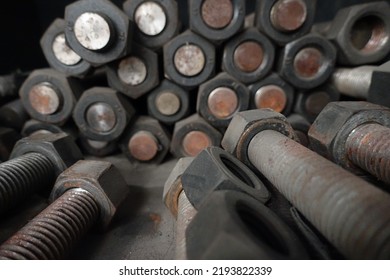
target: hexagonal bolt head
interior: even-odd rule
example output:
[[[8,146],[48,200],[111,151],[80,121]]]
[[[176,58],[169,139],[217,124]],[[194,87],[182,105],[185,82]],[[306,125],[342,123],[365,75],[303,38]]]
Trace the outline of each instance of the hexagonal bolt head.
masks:
[[[116,167],[112,163],[99,161],[86,161],[82,160],[73,165],[58,176],[57,180],[50,196],[50,200],[53,201],[59,197],[68,190],[75,188],[80,188],[85,190],[92,194],[93,197],[100,207],[100,211],[99,226],[104,229],[109,225],[122,201],[125,199],[129,191],[128,187],[126,182]]]
[[[0,127],[0,161],[4,162],[8,160],[11,154],[13,148],[15,144],[21,137],[19,133],[18,133],[14,130],[10,128],[8,128]]]
[[[11,154],[11,158],[16,158],[25,154],[30,153],[39,153],[47,157],[51,162],[57,176],[66,169],[72,165],[79,160],[83,159],[82,154],[78,147],[75,143],[73,137],[65,133],[58,133],[56,134],[36,134],[29,137],[25,137],[17,142]]]
[[[234,155],[248,166],[251,166],[248,156],[248,147],[253,137],[262,131],[267,130],[274,130],[279,132],[294,140],[299,141],[292,127],[287,121],[285,116],[269,109],[259,109],[257,110],[252,110],[238,113],[231,122],[222,140],[222,146],[225,150]]]
[[[192,221],[186,230],[187,252],[189,259],[269,259],[307,259],[306,249],[301,243],[296,235],[276,214],[253,198],[245,194],[233,191],[219,191],[212,193]]]
[[[383,1],[381,2],[367,3],[352,6],[339,10],[331,24],[326,36],[338,48],[338,63],[345,65],[361,65],[378,62],[387,56],[390,50],[390,6],[388,2]]]
[[[230,154],[218,147],[209,147],[201,152],[192,162],[182,175],[181,179],[183,188],[186,194],[188,199],[196,209],[200,209],[201,205],[207,198],[212,193],[219,190],[232,190],[245,193],[263,203],[267,202],[270,197],[270,194],[263,183],[260,180],[250,169]]]
[[[347,168],[353,168],[353,164],[349,162],[347,152],[345,145],[347,139],[354,129],[361,125],[369,123],[376,123],[390,128],[390,110],[389,108],[365,102],[332,102],[327,105],[314,122],[309,131],[310,147],[319,154]]]
[[[179,159],[175,166],[172,170],[169,176],[164,185],[163,196],[163,201],[165,205],[170,211],[175,218],[177,218],[178,212],[178,202],[180,194],[183,190],[181,181],[181,177],[184,172],[195,158],[191,157],[184,157]]]
[[[77,100],[81,94],[82,91],[79,82],[72,78],[68,77],[64,74],[53,69],[41,69],[33,71],[25,81],[20,89],[19,94],[24,107],[30,116],[34,119],[44,122],[60,125],[64,124],[71,116]]]

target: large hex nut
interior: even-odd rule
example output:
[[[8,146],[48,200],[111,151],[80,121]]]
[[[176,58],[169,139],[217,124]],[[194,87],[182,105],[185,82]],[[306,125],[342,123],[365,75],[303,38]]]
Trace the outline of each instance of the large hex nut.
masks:
[[[20,88],[19,95],[24,106],[29,115],[34,119],[44,122],[60,125],[64,124],[71,116],[75,105],[81,93],[81,86],[75,79],[68,77],[64,74],[52,69],[42,69],[33,71]]]
[[[100,161],[79,161],[59,175],[50,196],[50,200],[53,201],[58,198],[68,190],[76,188],[81,188],[91,193],[94,199],[100,207],[99,226],[104,229],[109,225],[117,210],[121,203],[126,197],[129,191],[128,187],[124,179],[116,167],[114,167],[112,163]]]
[[[267,130],[275,130],[294,140],[298,140],[298,139],[292,127],[287,121],[285,116],[269,109],[260,109],[256,110],[252,110],[238,113],[231,122],[222,140],[222,146],[225,150],[234,155],[240,160],[248,166],[252,166],[248,157],[248,147],[253,137],[262,131]]]
[[[207,0],[190,0],[189,5],[190,29],[211,41],[219,43],[220,42],[228,39],[236,34],[243,28],[246,14],[245,0],[220,1],[212,0],[213,1]]]
[[[174,0],[157,1],[131,0],[126,0],[123,5],[123,9],[130,19],[130,20],[134,22],[136,27],[134,34],[134,40],[151,49],[157,49],[162,47],[166,43],[179,33],[181,26],[179,19],[178,3]],[[150,13],[150,9],[155,13]]]
[[[166,44],[165,44],[163,49],[164,59],[164,66],[165,76],[174,82],[185,87],[192,88],[197,86],[214,76],[216,60],[215,47],[210,42],[189,30],[174,38]]]
[[[159,76],[158,57],[156,53],[141,46],[133,44],[132,54],[109,64],[106,69],[108,84],[113,88],[126,95],[134,99],[137,99],[158,85],[159,81]]]
[[[159,86],[148,95],[147,103],[149,115],[168,125],[174,124],[189,115],[190,111],[190,93],[178,86],[174,83],[168,80],[164,80]]]
[[[79,160],[83,159],[82,154],[78,147],[75,143],[73,137],[65,133],[58,133],[56,134],[36,134],[22,139],[17,142],[11,154],[10,158],[16,158],[25,154],[30,153],[39,153],[47,157],[51,161],[57,175],[58,175]]]
[[[43,53],[47,61],[51,67],[67,75],[74,76],[82,77],[91,72],[92,68],[91,64],[84,60],[69,47],[65,39],[65,26],[66,28],[65,20],[57,18],[52,23],[45,32],[42,37],[40,43]]]
[[[386,107],[365,102],[332,102],[327,105],[317,118],[309,130],[310,145],[312,149],[321,155],[349,169],[353,169],[353,164],[349,162],[345,144],[348,137],[354,129],[361,125],[369,123],[376,123],[390,128],[390,109]]]
[[[16,131],[10,128],[8,128],[0,127],[0,161],[4,162],[8,160],[11,154],[13,148],[15,144],[21,137]]]
[[[361,65],[378,62],[387,56],[390,50],[390,7],[389,3],[385,1],[368,3],[352,6],[339,10],[332,22],[326,37],[336,45],[338,50],[338,62],[345,65]]]
[[[309,89],[317,87],[324,83],[330,76],[333,72],[337,54],[336,49],[326,38],[316,34],[310,34],[305,36],[287,44],[284,48],[281,55],[279,63],[279,74],[287,81],[297,88],[305,89]]]
[[[181,157],[196,156],[200,151],[198,146],[200,141],[195,141],[199,138],[210,144],[207,146],[220,146],[221,141],[222,137],[221,133],[208,123],[201,117],[197,113],[187,118],[176,123],[175,125],[171,143],[171,147],[170,150],[173,155],[179,158]],[[193,144],[198,147],[187,147],[186,149],[186,144]],[[198,134],[199,137],[193,137],[194,133]],[[192,134],[191,139],[193,140],[188,140],[189,135]],[[206,146],[202,146],[202,148],[206,148]],[[186,143],[186,138],[188,141]]]
[[[124,134],[120,143],[120,147],[122,151],[128,158],[132,162],[143,162],[153,164],[161,163],[169,151],[171,137],[167,129],[160,124],[156,119],[146,116],[140,116],[135,122],[130,125],[128,130]]]
[[[308,255],[305,248],[294,232],[273,212],[255,199],[245,194],[233,191],[217,191],[212,194],[202,206],[186,230],[186,234],[187,254],[189,259],[245,259],[262,259],[266,260],[271,259],[307,259]]]
[[[315,18],[316,4],[316,0],[301,0],[306,8],[305,17],[304,21],[298,29],[292,30],[281,30],[273,23],[272,19],[274,15],[277,16],[273,8],[278,4],[279,0],[257,0],[256,4],[255,15],[255,25],[259,30],[265,34],[275,42],[279,45],[284,45],[288,43],[301,37],[309,32],[311,28]],[[289,8],[283,10],[286,12],[294,13],[294,10]]]
[[[99,141],[111,141],[119,138],[134,115],[135,111],[133,107],[126,98],[116,91],[110,88],[100,87],[96,87],[88,90],[83,93],[73,112],[73,118],[77,126],[82,134],[89,139]],[[96,111],[97,115],[91,118],[96,120],[96,125],[99,125],[99,122],[103,121],[109,124],[108,128],[100,130],[93,126],[88,119],[88,110],[94,105],[99,106],[101,105],[107,108],[107,112],[98,110]]]
[[[124,56],[130,52],[133,29],[132,23],[126,14],[110,1],[106,0],[80,0],[67,6],[65,12],[65,18],[66,24],[65,33],[68,44],[73,50],[85,60],[95,66],[99,66],[117,59]],[[98,17],[101,26],[106,25],[110,38],[106,46],[96,49],[92,48],[88,49],[81,44],[75,33],[76,31],[75,24],[77,20],[81,20],[80,16],[87,17],[91,15],[91,14]],[[92,39],[100,40],[103,34],[95,33],[90,36],[97,35]],[[84,23],[88,25],[95,24],[93,20],[87,21]],[[95,32],[107,31],[103,28]],[[88,41],[88,36],[84,41]],[[107,36],[107,32],[103,35]],[[95,28],[92,26],[88,26],[92,28]]]
[[[170,211],[175,218],[177,218],[178,212],[178,203],[179,197],[183,189],[181,180],[181,176],[191,163],[194,158],[190,157],[184,157],[179,159],[170,174],[164,185],[163,196],[163,201],[165,205]]]
[[[230,154],[218,147],[209,147],[202,151],[192,162],[183,174],[181,178],[183,188],[190,202],[196,209],[200,209],[203,202],[214,192],[220,190],[232,190],[245,193],[263,203],[267,202],[270,197],[270,194],[263,183],[260,180],[250,169]]]
[[[266,76],[271,70],[274,64],[275,52],[274,44],[264,35],[254,28],[250,28],[228,41],[224,49],[223,56],[222,69],[240,81],[246,84],[253,83]]]

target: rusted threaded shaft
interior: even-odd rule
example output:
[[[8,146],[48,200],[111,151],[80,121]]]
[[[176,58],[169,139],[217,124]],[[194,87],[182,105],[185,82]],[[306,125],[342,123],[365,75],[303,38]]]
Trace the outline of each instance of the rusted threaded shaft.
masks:
[[[390,183],[390,128],[377,124],[371,123],[373,124],[368,124],[362,125],[355,129],[348,137],[346,143],[346,149],[349,160],[362,169],[367,171],[381,180],[387,183]]]
[[[310,222],[343,254],[349,259],[390,259],[390,196],[386,193],[341,168],[278,132],[268,130],[259,133],[251,141],[248,148],[249,160],[281,193],[285,195]]]
[[[90,193],[82,189],[71,189],[65,193],[8,240],[0,247],[0,259],[15,259],[19,260],[32,259],[60,259],[66,257],[70,252],[73,247],[92,226],[97,221],[99,214],[99,206]]]
[[[178,201],[178,214],[176,226],[176,259],[183,260],[187,260],[186,237],[186,230],[189,224],[197,213],[197,211],[192,205],[188,199],[184,191],[182,191],[179,196]]]

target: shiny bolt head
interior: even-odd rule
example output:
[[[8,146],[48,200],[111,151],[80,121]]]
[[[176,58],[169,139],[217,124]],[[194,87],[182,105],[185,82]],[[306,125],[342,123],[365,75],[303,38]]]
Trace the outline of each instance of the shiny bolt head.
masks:
[[[87,110],[86,115],[86,119],[89,126],[94,130],[98,132],[109,132],[115,127],[116,123],[116,115],[114,110],[109,104],[101,102],[96,103],[91,105]]]
[[[179,73],[183,75],[188,77],[192,77],[197,75],[202,72],[205,66],[206,60],[205,56],[202,50],[199,46],[192,44],[187,44],[189,45],[184,45],[177,49],[174,56],[174,63],[175,67]]]
[[[145,64],[140,58],[133,56],[132,56],[121,60],[121,61],[118,66],[118,68],[117,73],[121,81],[128,85],[134,86],[142,84],[145,80],[147,76],[147,69]]]
[[[132,156],[136,159],[140,161],[149,161],[153,159],[157,154],[159,150],[159,144],[156,138],[151,132],[147,131],[139,131],[132,136],[129,141],[128,146],[129,151]]]
[[[225,119],[229,118],[237,111],[239,103],[238,97],[235,91],[230,88],[226,87],[220,87],[213,90],[210,94],[207,101],[208,107],[210,111],[216,118],[221,119]]]
[[[305,2],[301,0],[278,0],[271,9],[271,13],[270,17],[272,25],[278,30],[284,32],[292,32],[298,30],[305,22],[307,18],[307,8]]]
[[[165,29],[167,22],[167,17],[165,12],[161,6],[156,2],[151,1],[147,1],[139,5],[136,10],[134,16],[135,21],[140,31],[149,36],[154,36],[158,35]]]
[[[286,107],[287,105],[287,97],[286,93],[281,87],[274,85],[268,85],[262,87],[256,91],[255,96],[255,102],[256,108],[261,109],[269,108],[279,113],[283,111]]]
[[[234,52],[234,62],[237,67],[243,72],[250,73],[255,71],[262,65],[264,58],[264,51],[262,47],[259,43],[252,41],[246,41],[237,47]]]
[[[58,94],[54,87],[49,83],[45,82],[36,85],[32,87],[28,95],[31,106],[34,110],[43,115],[50,115],[55,113],[59,110],[60,106],[60,99]]]
[[[211,28],[216,29],[222,29],[227,27],[231,22],[233,18],[234,13],[234,9],[233,4],[231,0],[206,0],[202,2],[201,12],[201,16],[205,24]]]
[[[181,101],[179,97],[175,94],[170,92],[162,92],[156,97],[155,101],[155,105],[158,111],[162,114],[166,116],[170,116],[174,115],[180,110],[181,106]]]
[[[53,53],[58,61],[67,66],[73,66],[79,63],[82,59],[81,57],[70,48],[66,42],[65,35],[63,32],[55,37],[53,42],[52,45],[52,49]]]

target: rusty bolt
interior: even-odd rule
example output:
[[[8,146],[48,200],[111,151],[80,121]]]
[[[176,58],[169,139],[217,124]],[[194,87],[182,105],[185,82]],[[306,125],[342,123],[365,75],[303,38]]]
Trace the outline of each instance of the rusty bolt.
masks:
[[[234,62],[237,67],[242,71],[248,73],[253,72],[260,67],[263,62],[264,56],[264,51],[261,45],[253,41],[247,41],[242,43],[235,49],[234,54]]]
[[[271,22],[274,27],[278,30],[284,32],[292,32],[298,30],[304,24],[307,19],[307,9],[305,1],[299,0],[278,0],[273,6],[271,10]]]
[[[292,128],[287,122],[284,116],[272,111],[264,109],[239,113],[232,121],[223,139],[222,146],[241,160],[264,175],[327,239],[347,258],[358,259],[388,259],[390,255],[390,227],[388,214],[390,210],[390,196],[386,193],[343,169],[294,141],[295,135]],[[331,119],[335,118],[333,113]]]

